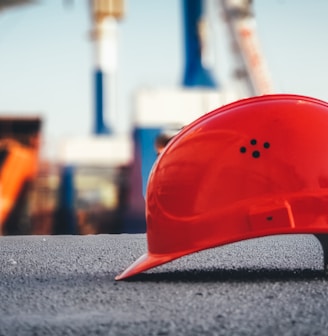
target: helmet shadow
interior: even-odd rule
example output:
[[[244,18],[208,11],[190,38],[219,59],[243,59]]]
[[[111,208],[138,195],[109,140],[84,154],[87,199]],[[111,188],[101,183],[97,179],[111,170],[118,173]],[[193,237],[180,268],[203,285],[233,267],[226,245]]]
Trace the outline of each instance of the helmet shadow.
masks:
[[[193,269],[181,271],[145,273],[138,274],[124,281],[137,282],[162,282],[166,283],[175,282],[196,283],[201,282],[238,282],[242,283],[255,282],[266,282],[279,281],[283,282],[294,281],[324,280],[328,280],[328,276],[324,270],[306,269],[271,269],[259,268],[255,269],[247,268],[242,268],[238,269],[207,269],[203,270]]]

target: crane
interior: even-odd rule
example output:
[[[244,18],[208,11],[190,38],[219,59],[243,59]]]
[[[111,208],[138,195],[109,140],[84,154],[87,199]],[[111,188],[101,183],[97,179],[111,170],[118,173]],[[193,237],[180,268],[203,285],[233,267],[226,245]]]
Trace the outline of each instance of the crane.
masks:
[[[242,97],[273,93],[273,86],[268,68],[263,54],[261,50],[259,40],[257,36],[255,18],[253,13],[252,0],[219,0],[224,16],[231,45],[230,49],[232,57],[235,61],[235,68],[234,75],[239,83],[243,86],[242,92],[240,93]]]

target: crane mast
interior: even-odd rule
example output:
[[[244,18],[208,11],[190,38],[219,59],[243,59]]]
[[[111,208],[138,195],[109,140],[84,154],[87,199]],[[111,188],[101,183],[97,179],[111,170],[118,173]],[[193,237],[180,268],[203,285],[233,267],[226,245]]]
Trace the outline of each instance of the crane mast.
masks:
[[[256,32],[256,23],[253,13],[252,0],[220,0],[221,5],[225,18],[225,22],[227,26],[231,43],[231,50],[233,54],[235,62],[234,76],[239,82],[243,83],[243,91],[242,96],[252,96],[273,93],[273,88],[270,75],[260,47]]]

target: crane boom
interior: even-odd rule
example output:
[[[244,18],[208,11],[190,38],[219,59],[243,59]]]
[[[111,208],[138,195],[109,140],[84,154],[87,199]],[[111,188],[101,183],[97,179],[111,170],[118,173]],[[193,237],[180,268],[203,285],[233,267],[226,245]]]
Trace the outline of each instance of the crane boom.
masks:
[[[250,96],[273,93],[273,87],[268,69],[262,53],[260,49],[260,44],[256,32],[256,26],[252,8],[252,0],[221,0],[221,5],[224,13],[232,42],[232,46],[238,66],[236,74],[239,78],[244,80],[246,86]]]

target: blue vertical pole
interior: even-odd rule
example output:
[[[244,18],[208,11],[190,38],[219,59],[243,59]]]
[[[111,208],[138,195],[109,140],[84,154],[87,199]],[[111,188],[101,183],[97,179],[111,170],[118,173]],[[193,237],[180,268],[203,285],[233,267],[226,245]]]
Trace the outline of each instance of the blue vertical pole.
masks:
[[[59,197],[57,209],[56,208],[54,219],[53,234],[57,234],[61,235],[66,234],[78,234],[77,221],[75,210],[75,199],[74,176],[74,168],[71,166],[64,166],[61,171],[59,191]]]
[[[209,70],[205,68],[202,62],[202,51],[204,41],[202,41],[201,30],[200,26],[203,13],[203,0],[183,0],[183,16],[184,40],[185,62],[185,66],[183,78],[183,86],[188,87],[193,87],[197,86],[204,87],[215,88],[216,84]]]
[[[111,133],[110,132],[109,128],[105,125],[104,118],[104,75],[102,70],[100,69],[96,69],[95,72],[94,76],[95,94],[94,92],[95,100],[95,116],[93,133],[96,135],[107,134]]]

